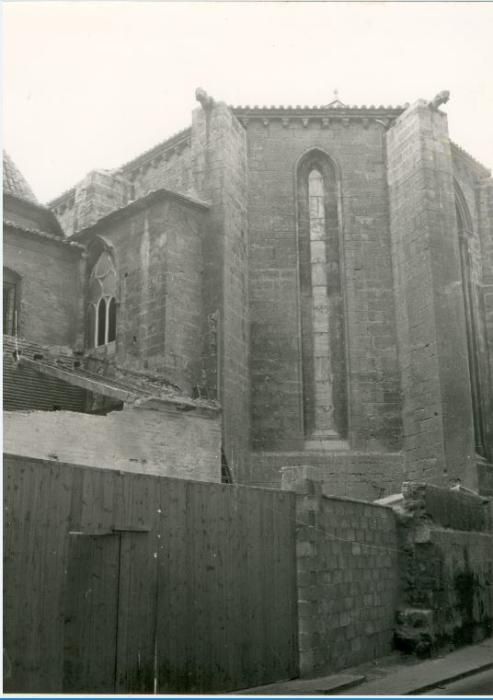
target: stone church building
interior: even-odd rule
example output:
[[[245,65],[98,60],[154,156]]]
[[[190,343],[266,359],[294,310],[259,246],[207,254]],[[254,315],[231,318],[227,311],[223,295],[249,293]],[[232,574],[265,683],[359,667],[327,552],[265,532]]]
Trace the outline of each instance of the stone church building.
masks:
[[[57,397],[57,408],[78,412],[78,392],[95,391],[94,366],[106,387],[96,408],[103,414],[129,377],[171,388],[191,410],[219,411],[222,463],[234,482],[278,488],[284,467],[315,469],[330,493],[372,500],[400,491],[403,480],[463,486],[489,494],[492,487],[493,433],[493,182],[490,171],[450,140],[446,115],[440,107],[449,95],[400,107],[348,106],[338,100],[318,107],[230,107],[198,90],[191,126],[115,170],[95,171],[43,208],[12,163],[4,158],[4,357],[12,355],[13,338],[64,349],[65,366],[72,352],[71,379]],[[42,371],[56,380],[56,360]],[[196,444],[183,439],[183,451]]]

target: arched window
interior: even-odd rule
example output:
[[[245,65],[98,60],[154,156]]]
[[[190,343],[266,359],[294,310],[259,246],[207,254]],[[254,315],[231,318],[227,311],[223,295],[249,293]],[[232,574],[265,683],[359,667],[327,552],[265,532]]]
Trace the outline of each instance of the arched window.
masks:
[[[115,269],[111,255],[105,250],[99,257],[92,270],[89,280],[89,286],[87,318],[88,325],[87,330],[87,342],[90,347],[106,345],[116,339],[116,298],[117,278]]]
[[[20,299],[20,275],[5,267],[3,269],[3,333],[7,335],[18,335]]]
[[[343,300],[341,286],[338,196],[338,183],[334,164],[325,153],[316,150],[307,154],[300,162],[297,173],[300,283],[301,305],[303,393],[305,436],[310,439],[327,440],[347,437],[347,403],[344,319]]]

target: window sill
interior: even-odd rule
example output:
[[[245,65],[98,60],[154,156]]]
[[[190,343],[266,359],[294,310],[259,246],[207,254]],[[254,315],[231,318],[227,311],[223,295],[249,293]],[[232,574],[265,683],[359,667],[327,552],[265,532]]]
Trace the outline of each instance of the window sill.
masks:
[[[86,356],[100,359],[114,356],[116,352],[116,340],[103,345],[91,348],[86,351]]]

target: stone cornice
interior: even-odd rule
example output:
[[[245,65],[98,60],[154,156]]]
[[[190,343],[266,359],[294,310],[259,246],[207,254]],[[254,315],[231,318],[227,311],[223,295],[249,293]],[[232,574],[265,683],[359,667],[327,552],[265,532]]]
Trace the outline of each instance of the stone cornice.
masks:
[[[342,123],[347,125],[354,120],[362,121],[366,127],[370,121],[377,121],[384,126],[388,125],[405,111],[407,105],[394,107],[390,106],[325,106],[235,106],[229,107],[238,119],[245,125],[250,120],[260,120],[267,126],[270,121],[281,120],[285,127],[292,121],[298,121],[305,127],[314,120],[322,123],[322,127],[327,127],[332,123]]]

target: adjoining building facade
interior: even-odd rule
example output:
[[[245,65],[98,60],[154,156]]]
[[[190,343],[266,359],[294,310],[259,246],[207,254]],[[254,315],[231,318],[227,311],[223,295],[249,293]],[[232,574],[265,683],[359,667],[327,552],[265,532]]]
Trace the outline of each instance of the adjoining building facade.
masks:
[[[314,467],[332,493],[373,500],[400,490],[403,481],[412,480],[491,491],[493,448],[493,184],[490,172],[450,140],[445,113],[440,108],[447,95],[401,107],[350,107],[337,101],[318,107],[230,107],[198,90],[190,127],[114,171],[95,171],[45,207],[38,205],[20,175],[4,177],[4,202],[17,202],[16,217],[5,204],[4,285],[4,333],[41,344],[70,346],[85,365],[105,377],[140,376],[166,382],[192,402],[219,402],[222,409],[222,452],[234,481],[269,487],[280,486],[282,467]]]

